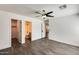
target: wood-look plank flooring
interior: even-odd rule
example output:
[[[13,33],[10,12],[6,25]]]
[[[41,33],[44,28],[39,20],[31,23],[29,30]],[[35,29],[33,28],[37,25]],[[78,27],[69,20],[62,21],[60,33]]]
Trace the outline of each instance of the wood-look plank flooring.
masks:
[[[41,39],[37,40],[31,42],[31,44],[27,43],[29,44],[26,43],[22,45],[19,44],[17,47],[17,45],[13,47],[2,50],[0,52],[1,55],[79,55],[79,47],[74,46],[63,43],[58,42],[44,38],[45,39]]]

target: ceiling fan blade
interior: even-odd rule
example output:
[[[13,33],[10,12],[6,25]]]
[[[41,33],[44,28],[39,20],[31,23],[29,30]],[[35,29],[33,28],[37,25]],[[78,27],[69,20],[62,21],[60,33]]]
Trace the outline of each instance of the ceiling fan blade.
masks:
[[[51,11],[45,14],[50,14],[54,12],[52,11]]]
[[[40,15],[36,15],[38,16],[34,16],[37,17],[43,17]]]
[[[53,17],[55,16],[47,15],[45,16],[49,17]]]
[[[41,13],[37,11],[34,13],[40,14],[41,14]]]

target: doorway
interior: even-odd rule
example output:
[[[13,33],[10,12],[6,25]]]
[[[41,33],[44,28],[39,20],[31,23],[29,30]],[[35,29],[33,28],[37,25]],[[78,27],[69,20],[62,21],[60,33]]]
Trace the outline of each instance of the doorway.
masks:
[[[11,19],[11,41],[12,47],[18,47],[20,45],[21,41],[21,35],[22,37],[21,32],[21,24],[22,26],[21,20]]]
[[[45,38],[48,38],[49,32],[49,20],[45,20]]]
[[[28,46],[31,42],[32,36],[32,22],[28,21],[25,21],[25,42]]]

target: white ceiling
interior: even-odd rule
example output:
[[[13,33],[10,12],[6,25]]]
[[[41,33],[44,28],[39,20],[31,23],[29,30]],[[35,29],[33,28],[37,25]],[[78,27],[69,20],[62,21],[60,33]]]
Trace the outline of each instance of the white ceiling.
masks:
[[[39,11],[44,9],[44,11],[45,9],[47,13],[49,11],[53,11],[55,12],[51,15],[54,15],[56,17],[60,17],[68,15],[74,14],[79,12],[79,6],[78,8],[79,5],[75,4],[77,5],[71,4],[67,4],[67,8],[65,9],[61,9],[58,7],[62,4],[16,4],[4,5],[6,4],[2,5],[4,4],[0,5],[0,10],[6,11],[14,13],[23,15],[31,17],[34,17],[38,15],[39,14],[35,14],[35,11]]]

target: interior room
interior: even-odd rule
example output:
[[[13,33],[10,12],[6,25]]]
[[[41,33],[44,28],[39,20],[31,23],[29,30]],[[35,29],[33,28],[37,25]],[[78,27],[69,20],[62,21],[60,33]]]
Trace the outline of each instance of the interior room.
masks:
[[[21,25],[22,25],[20,20],[12,19],[11,20],[11,41],[12,47],[17,46],[19,43],[20,45],[21,37]]]
[[[79,55],[79,4],[1,4],[0,7],[0,55]]]

